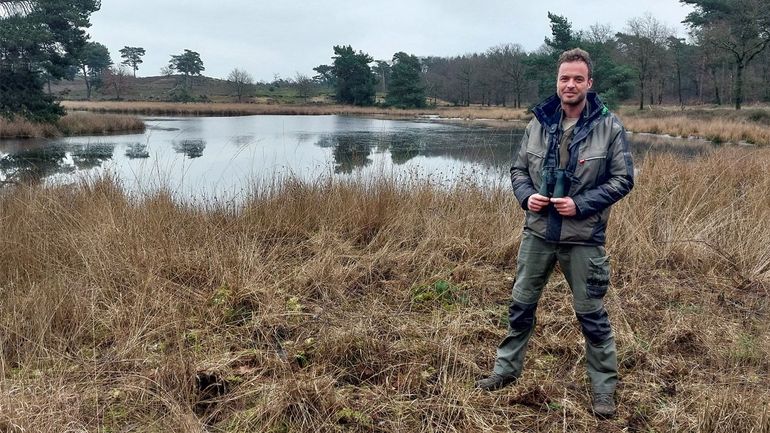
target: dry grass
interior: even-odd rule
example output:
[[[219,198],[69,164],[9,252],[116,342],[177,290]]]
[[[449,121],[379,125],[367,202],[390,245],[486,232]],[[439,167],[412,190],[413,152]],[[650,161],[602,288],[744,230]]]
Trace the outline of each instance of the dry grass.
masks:
[[[224,116],[247,115],[328,115],[341,114],[398,117],[413,117],[433,115],[449,118],[475,119],[516,120],[528,119],[530,115],[523,109],[488,107],[441,107],[425,109],[403,109],[320,104],[316,105],[209,103],[138,102],[64,101],[63,105],[69,109],[109,112],[154,115],[201,115]]]
[[[278,181],[255,193],[243,207],[179,205],[162,192],[148,198],[129,198],[109,178],[72,187],[16,187],[1,194],[0,305],[0,430],[11,432],[108,431],[252,432],[641,431],[769,432],[770,352],[768,297],[770,286],[769,178],[770,151],[730,148],[687,163],[667,156],[649,156],[642,165],[636,188],[614,211],[608,248],[615,265],[607,302],[617,335],[622,378],[617,419],[602,422],[591,415],[580,332],[573,315],[564,279],[557,273],[545,293],[525,373],[518,385],[493,394],[472,390],[473,379],[491,370],[495,346],[503,335],[522,215],[507,187],[488,189],[466,182],[444,190],[424,181],[402,186],[389,179]]]
[[[18,118],[11,121],[0,116],[0,138],[36,138],[81,135],[97,135],[124,132],[143,132],[145,128],[144,122],[133,116],[110,114],[99,114],[83,112],[71,112],[59,119],[56,124],[40,123],[34,123],[22,118]]]
[[[678,107],[657,107],[653,110],[641,111],[627,107],[620,109],[620,114],[627,129],[631,131],[658,134],[665,134],[682,137],[699,137],[718,143],[739,143],[743,142],[760,145],[770,145],[770,109],[764,108],[751,108],[738,111],[724,108],[688,108],[683,110]]]
[[[55,125],[47,123],[38,123],[32,122],[23,118],[17,118],[12,121],[4,117],[0,116],[0,138],[27,138],[50,137],[60,136],[60,133]]]
[[[527,121],[533,116],[527,110],[501,107],[440,107],[416,110],[319,104],[313,105],[210,103],[188,103],[112,101],[64,101],[65,107],[72,110],[152,115],[234,116],[239,115],[356,115],[395,118],[436,117],[458,121],[468,121],[493,127],[511,128],[511,121]],[[759,108],[741,110],[690,108],[683,110],[677,107],[665,107],[641,112],[624,106],[618,111],[627,129],[631,131],[686,137],[699,137],[720,143],[725,142],[738,143],[745,142],[762,145],[770,144],[770,110]]]
[[[623,122],[628,130],[636,132],[645,132],[655,134],[665,134],[683,137],[697,137],[720,143],[728,142],[733,143],[747,142],[754,144],[766,145],[770,144],[770,127],[749,122],[737,122],[729,119],[711,120],[693,119],[686,116],[671,116],[669,117],[653,119],[626,117]]]
[[[140,119],[134,116],[110,114],[99,114],[83,112],[70,112],[59,120],[57,124],[58,129],[65,135],[89,135],[112,134],[118,132],[143,132],[145,128],[144,122]]]

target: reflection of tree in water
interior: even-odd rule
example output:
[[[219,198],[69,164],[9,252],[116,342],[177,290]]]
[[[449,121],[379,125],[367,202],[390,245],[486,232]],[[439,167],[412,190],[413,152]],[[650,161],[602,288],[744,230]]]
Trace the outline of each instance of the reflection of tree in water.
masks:
[[[418,156],[435,157],[442,157],[479,164],[493,168],[509,166],[521,138],[521,131],[503,131],[479,129],[425,129],[395,131],[384,133],[358,132],[324,136],[317,143],[318,147],[333,148],[336,165],[335,172],[350,173],[353,168],[367,165],[372,162],[368,157],[375,145],[378,151],[389,151],[394,164],[401,165]]]
[[[147,145],[140,143],[133,143],[129,144],[124,155],[130,159],[138,159],[149,158],[150,154],[147,150]]]
[[[203,155],[203,152],[206,146],[205,140],[201,139],[184,139],[186,140],[173,141],[173,149],[177,152],[185,155],[191,159],[199,157]]]
[[[19,149],[0,158],[0,170],[5,179],[23,182],[37,182],[48,176],[58,173],[74,171],[75,167],[64,162],[67,155],[67,149],[61,145],[54,145],[52,146]]]
[[[315,134],[303,132],[304,133],[300,133],[296,134],[297,144],[304,144],[316,139],[317,135],[318,134]]]
[[[84,170],[100,166],[105,161],[112,159],[114,151],[114,145],[98,144],[96,145],[91,145],[75,146],[72,150],[72,158],[75,165],[78,169]]]
[[[503,131],[483,129],[459,130],[427,130],[409,134],[402,133],[394,134],[388,139],[391,143],[391,153],[394,164],[401,164],[418,155],[429,157],[440,157],[482,165],[489,168],[497,168],[509,166],[521,139],[521,131]]]
[[[248,146],[256,142],[256,137],[253,135],[241,135],[237,136],[234,136],[229,139],[230,142],[239,147],[243,147]]]
[[[394,164],[400,165],[419,155],[422,149],[422,140],[419,134],[412,132],[406,132],[398,134],[393,134],[391,139],[389,138],[391,158]]]
[[[702,155],[715,149],[716,145],[710,142],[699,140],[675,139],[669,137],[646,134],[627,134],[629,147],[636,162],[640,161],[647,155],[651,153],[658,154],[666,153],[687,159]]]
[[[369,157],[371,153],[371,139],[370,134],[344,134],[346,135],[324,136],[318,141],[317,145],[323,148],[332,148],[335,162],[335,173],[342,173],[347,174],[352,173],[354,169],[369,165],[372,161]]]
[[[515,154],[518,150],[521,138],[519,134],[482,130],[465,132],[458,136],[452,137],[447,134],[443,134],[426,147],[422,155],[429,157],[441,157],[481,165],[487,168],[498,169],[506,169],[510,167]]]
[[[390,152],[393,164],[399,165],[404,164],[418,156],[449,159],[471,164],[496,171],[507,172],[519,149],[523,130],[511,129],[441,127],[439,128],[407,128],[382,132],[348,132],[338,135],[323,136],[317,143],[320,147],[333,147],[337,173],[350,173],[354,168],[367,165],[372,161],[368,159],[373,148],[378,152]],[[667,137],[629,134],[630,146],[636,160],[642,160],[648,152],[659,153],[671,153],[682,158],[691,158],[712,150],[713,146],[703,142],[674,139]]]
[[[62,173],[71,173],[77,170],[85,170],[100,166],[104,162],[112,159],[114,151],[114,146],[105,144],[89,145],[75,145],[69,146],[62,144],[49,145],[32,147],[23,147],[15,150],[0,158],[0,169],[2,176],[6,179],[22,182],[37,182],[51,175]]]

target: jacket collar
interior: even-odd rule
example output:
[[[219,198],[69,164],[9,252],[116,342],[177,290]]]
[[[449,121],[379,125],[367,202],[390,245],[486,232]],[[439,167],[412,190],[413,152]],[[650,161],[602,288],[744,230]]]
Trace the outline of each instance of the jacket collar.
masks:
[[[560,126],[562,111],[560,98],[555,94],[533,108],[533,113],[538,120],[546,129],[554,131]],[[586,97],[586,105],[578,122],[580,124],[586,124],[601,116],[605,110],[605,106],[599,97],[594,91],[589,91]]]

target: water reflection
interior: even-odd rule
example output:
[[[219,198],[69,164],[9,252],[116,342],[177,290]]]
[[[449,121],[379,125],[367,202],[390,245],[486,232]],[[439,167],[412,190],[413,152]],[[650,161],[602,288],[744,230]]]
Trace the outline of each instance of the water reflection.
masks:
[[[0,160],[0,169],[2,173],[3,180],[9,180],[23,182],[33,182],[38,181],[48,176],[65,171],[72,171],[74,168],[63,163],[66,156],[66,150],[61,146],[52,146],[48,148],[17,149],[16,152],[5,154]]]
[[[125,154],[126,157],[130,159],[145,159],[150,157],[149,151],[147,149],[147,145],[140,143],[133,143],[128,145]]]
[[[221,118],[160,118],[144,119],[150,127],[145,133],[107,137],[75,137],[46,140],[0,140],[0,179],[40,181],[49,178],[66,182],[82,171],[110,170],[118,178],[140,190],[150,190],[168,181],[167,187],[184,189],[184,194],[215,193],[239,189],[252,178],[270,178],[278,174],[290,174],[305,178],[314,178],[332,172],[342,175],[360,172],[376,174],[380,170],[434,175],[439,173],[449,181],[472,171],[497,180],[507,177],[510,165],[518,149],[524,130],[479,128],[424,121],[400,121],[339,116],[245,116]],[[639,162],[652,153],[668,153],[689,158],[711,151],[715,146],[700,140],[684,140],[641,134],[630,134],[628,138],[635,157]]]
[[[112,159],[115,147],[108,144],[92,144],[94,145],[74,146],[72,152],[72,159],[76,168],[80,170],[85,170],[100,166],[104,162]]]
[[[206,147],[206,141],[202,139],[184,139],[184,140],[173,141],[173,148],[176,152],[184,155],[191,159],[198,158],[202,156],[203,152]]]
[[[103,162],[111,160],[115,149],[113,145],[91,144],[68,146],[61,144],[54,144],[46,146],[18,147],[4,150],[12,150],[0,156],[0,176],[4,180],[9,180],[21,182],[37,182],[47,177],[57,174],[88,170],[101,166]]]
[[[714,150],[718,146],[708,141],[699,139],[679,139],[673,140],[669,137],[642,133],[628,134],[628,139],[630,148],[635,159],[641,161],[648,155],[652,153],[659,154],[670,154],[684,158],[693,158],[705,154]]]
[[[370,140],[365,138],[366,134],[342,134],[322,137],[316,144],[322,148],[333,148],[332,154],[334,159],[334,172],[338,174],[351,174],[356,168],[365,167],[373,162],[369,157],[372,152]]]
[[[392,162],[397,165],[402,165],[419,155],[424,149],[423,141],[414,133],[407,133],[399,136],[394,136],[390,142],[390,153]]]
[[[253,135],[238,135],[240,136],[235,136],[231,138],[231,142],[235,145],[239,147],[247,146],[255,143],[258,139]]]
[[[357,133],[326,135],[319,138],[315,144],[322,148],[332,148],[336,166],[335,173],[350,173],[353,169],[368,166],[372,161],[369,157],[373,151],[381,153],[389,153],[391,162],[395,165],[403,165],[419,156],[426,158],[440,158],[480,165],[492,169],[503,168],[509,165],[521,139],[521,131],[499,131],[484,129],[459,130],[408,130],[383,133]]]

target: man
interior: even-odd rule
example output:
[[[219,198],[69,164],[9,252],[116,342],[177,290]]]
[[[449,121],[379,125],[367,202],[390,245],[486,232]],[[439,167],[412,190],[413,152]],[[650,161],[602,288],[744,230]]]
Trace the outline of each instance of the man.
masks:
[[[511,169],[511,176],[514,193],[526,214],[509,311],[509,333],[499,345],[493,375],[476,382],[476,388],[493,391],[512,383],[521,375],[527,344],[536,324],[535,313],[542,291],[557,261],[572,291],[573,307],[585,338],[587,368],[593,391],[593,409],[598,416],[612,416],[615,412],[614,392],[617,382],[617,358],[615,342],[603,300],[609,284],[609,261],[604,248],[606,227],[611,205],[626,195],[633,188],[633,165],[623,126],[615,115],[610,113],[595,93],[588,91],[592,86],[592,64],[588,53],[578,48],[562,53],[558,62],[557,93],[533,109],[535,117],[526,128],[518,155]]]

